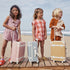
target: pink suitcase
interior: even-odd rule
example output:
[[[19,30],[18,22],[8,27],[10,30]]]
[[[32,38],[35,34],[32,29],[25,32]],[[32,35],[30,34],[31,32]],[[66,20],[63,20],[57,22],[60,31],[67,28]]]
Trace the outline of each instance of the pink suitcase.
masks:
[[[10,63],[15,62],[18,64],[18,62],[22,61],[24,57],[25,47],[25,42],[21,42],[13,41],[12,48],[11,58]]]

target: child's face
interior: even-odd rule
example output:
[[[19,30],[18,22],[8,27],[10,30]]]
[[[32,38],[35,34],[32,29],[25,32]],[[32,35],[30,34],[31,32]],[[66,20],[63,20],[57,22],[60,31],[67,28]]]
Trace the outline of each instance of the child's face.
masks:
[[[61,10],[58,14],[58,18],[59,16],[61,18],[63,13],[62,12]]]
[[[12,10],[12,12],[16,17],[18,14],[18,9],[14,7]]]
[[[43,16],[43,11],[39,11],[37,15],[37,17],[42,18]]]

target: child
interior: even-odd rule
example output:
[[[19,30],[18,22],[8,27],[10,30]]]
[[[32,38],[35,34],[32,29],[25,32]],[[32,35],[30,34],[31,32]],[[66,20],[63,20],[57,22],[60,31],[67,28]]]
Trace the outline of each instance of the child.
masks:
[[[54,18],[52,18],[50,23],[49,28],[51,28],[51,41],[58,40],[56,41],[60,41],[62,37],[62,33],[61,30],[65,29],[65,26],[63,21],[61,20],[63,12],[62,11],[60,8],[58,8],[54,9],[54,11],[52,13],[52,17]]]
[[[11,49],[12,47],[12,41],[15,40],[19,40],[20,42],[21,38],[20,25],[21,12],[20,11],[19,7],[17,5],[13,5],[10,10],[10,16],[7,17],[3,24],[3,25],[6,29],[5,28],[3,39],[4,37],[4,39],[1,52],[1,56],[0,65],[3,65],[5,62],[4,58],[5,50],[7,46],[8,41],[11,41]]]
[[[36,8],[34,12],[34,17],[33,15],[34,19],[32,23],[32,32],[33,40],[38,40],[38,47],[40,42],[41,52],[42,59],[45,59],[44,54],[44,42],[47,37],[46,27],[46,23],[44,19],[43,18],[43,10],[40,8]]]

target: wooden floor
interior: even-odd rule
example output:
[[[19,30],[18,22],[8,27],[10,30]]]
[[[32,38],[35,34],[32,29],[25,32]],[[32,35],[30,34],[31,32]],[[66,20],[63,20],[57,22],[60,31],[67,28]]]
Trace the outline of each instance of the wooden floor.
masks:
[[[6,63],[4,65],[0,66],[0,70],[10,69],[9,70],[12,69],[12,70],[17,70],[19,69],[22,70],[22,69],[28,70],[28,69],[31,70],[32,69],[32,70],[35,70],[36,69],[36,70],[41,70],[42,69],[43,70],[47,69],[47,70],[57,70],[57,69],[61,70],[62,69],[62,70],[70,70],[70,58],[68,57],[68,58],[66,58],[66,62],[62,63],[62,62],[54,62],[50,60],[50,58],[46,58],[46,60],[41,60],[41,61],[39,61],[39,63],[31,63],[29,62],[28,58],[24,58],[24,60],[22,62],[19,62],[19,64],[16,64],[16,63],[9,63],[9,58],[5,58]],[[44,69],[41,68],[44,68]],[[58,68],[56,69],[56,68]],[[60,68],[60,69],[59,69]]]

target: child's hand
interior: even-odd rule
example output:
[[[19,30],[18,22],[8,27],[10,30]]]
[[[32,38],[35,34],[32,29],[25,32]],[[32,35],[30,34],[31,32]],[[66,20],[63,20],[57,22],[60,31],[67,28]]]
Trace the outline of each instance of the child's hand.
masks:
[[[47,35],[46,34],[44,38],[47,39]]]
[[[56,26],[52,26],[52,28],[58,29],[58,27]]]
[[[18,40],[18,42],[22,40],[18,39],[17,42]]]
[[[35,37],[33,37],[33,41],[35,41]]]
[[[57,30],[61,31],[63,29],[60,28]]]
[[[22,40],[20,39],[17,40],[18,42]]]
[[[17,41],[21,41],[21,37],[19,37]]]
[[[13,32],[15,29],[16,31],[16,27],[12,27]]]

